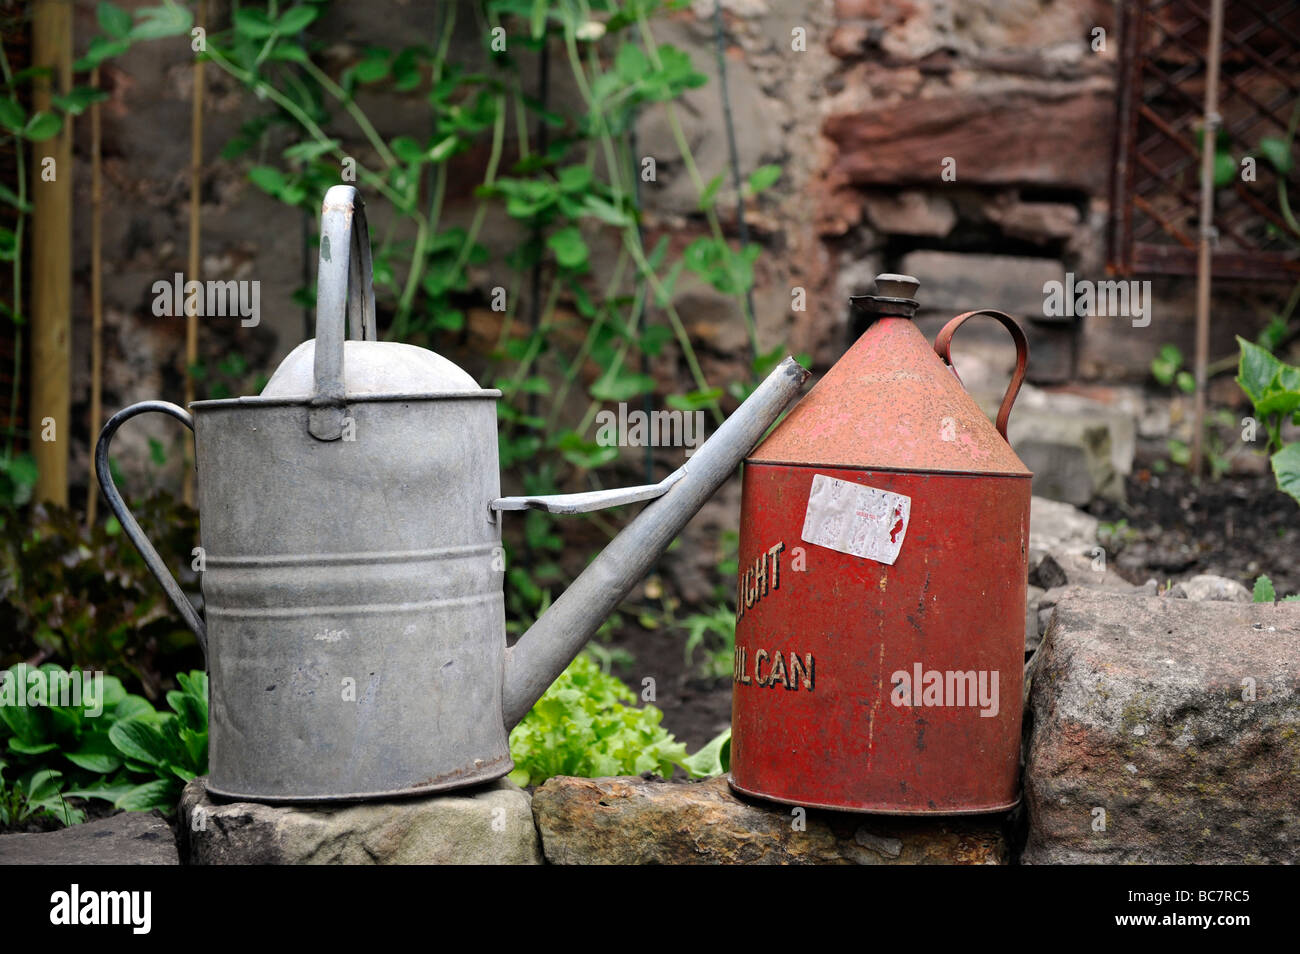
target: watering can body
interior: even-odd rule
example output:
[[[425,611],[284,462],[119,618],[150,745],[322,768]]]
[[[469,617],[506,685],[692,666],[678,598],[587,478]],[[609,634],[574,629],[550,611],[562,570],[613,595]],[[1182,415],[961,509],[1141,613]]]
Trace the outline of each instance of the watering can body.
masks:
[[[550,497],[500,497],[495,390],[480,389],[470,376],[432,351],[375,339],[368,245],[359,198],[351,187],[334,187],[324,199],[316,338],[293,350],[259,396],[197,402],[187,411],[161,401],[135,405],[109,419],[97,448],[97,470],[109,505],[205,648],[210,678],[209,791],[220,796],[274,802],[353,800],[440,791],[489,781],[512,770],[506,735],[797,393],[808,373],[788,359],[682,468],[655,486]],[[166,413],[194,428],[205,619],[199,617],[126,508],[108,472],[109,443],[121,423],[148,410]],[[501,530],[507,512],[530,507],[571,514],[644,500],[651,502],[512,648],[506,648]],[[344,342],[345,313],[356,339]]]
[[[905,276],[879,276],[883,294],[853,300],[872,322],[856,343],[746,460],[742,495],[730,782],[737,791],[788,804],[885,814],[962,814],[1001,811],[1017,803],[1031,474],[1006,442],[1006,423],[1027,363],[1027,342],[1015,321],[998,312],[972,312],[952,320],[931,346],[912,323],[917,282]],[[950,363],[949,343],[958,326],[975,315],[993,316],[1013,333],[1019,361],[994,427],[966,392]]]

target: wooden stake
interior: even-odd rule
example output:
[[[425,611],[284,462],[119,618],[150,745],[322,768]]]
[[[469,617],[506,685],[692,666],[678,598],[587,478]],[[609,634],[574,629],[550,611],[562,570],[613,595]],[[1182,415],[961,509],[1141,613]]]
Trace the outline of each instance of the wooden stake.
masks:
[[[97,516],[98,487],[93,458],[93,448],[100,429],[102,412],[101,400],[103,355],[102,348],[102,188],[100,103],[91,104],[91,171],[92,181],[91,204],[91,299],[92,321],[91,350],[91,382],[89,428],[92,451],[90,465],[86,508],[87,526],[93,528]],[[91,85],[98,90],[100,73],[98,65],[91,72]]]
[[[31,449],[39,471],[35,499],[66,506],[68,502],[67,470],[70,410],[71,312],[70,308],[72,179],[71,124],[67,119],[58,137],[32,145],[31,369],[30,412]],[[63,0],[36,0],[32,9],[32,66],[50,68],[54,76],[38,75],[34,78],[32,104],[35,111],[51,111],[55,90],[65,93],[71,88],[72,40],[72,4]]]
[[[196,57],[194,67],[191,124],[190,198],[189,215],[189,244],[186,280],[201,281],[201,208],[204,80],[204,62]],[[186,321],[185,374],[185,406],[196,400],[194,377],[191,370],[198,362],[198,318],[195,308],[187,307]],[[183,476],[183,499],[186,504],[194,506],[194,465],[190,441],[186,441]],[[199,0],[196,25],[205,29],[207,0]]]
[[[1207,371],[1209,342],[1210,303],[1214,197],[1214,168],[1217,145],[1217,134],[1221,121],[1218,111],[1218,88],[1223,26],[1223,0],[1212,0],[1207,56],[1207,66],[1200,180],[1199,240],[1197,272],[1195,354],[1194,360],[1195,398],[1191,463],[1193,475],[1198,481],[1203,471],[1203,448],[1206,412]]]

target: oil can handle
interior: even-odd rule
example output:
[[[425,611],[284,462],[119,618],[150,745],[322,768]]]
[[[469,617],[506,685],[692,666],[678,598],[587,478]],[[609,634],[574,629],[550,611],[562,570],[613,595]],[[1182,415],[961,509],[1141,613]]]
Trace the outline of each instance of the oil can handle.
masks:
[[[329,188],[323,201],[317,286],[316,330],[314,362],[314,391],[309,419],[309,432],[318,439],[328,441],[340,439],[346,414],[344,376],[344,342],[348,324],[353,338],[375,341],[376,335],[371,253],[363,200],[354,186],[339,185]]]
[[[946,324],[935,339],[934,349],[960,382],[960,378],[950,356],[950,347],[952,338],[957,329],[968,319],[979,316],[988,316],[996,319],[1011,333],[1017,348],[1016,366],[998,412],[996,423],[997,432],[1007,441],[1007,427],[1012,407],[1024,380],[1028,359],[1028,341],[1022,328],[1010,315],[994,310],[976,310],[956,316]]]
[[[189,413],[175,404],[161,401],[145,401],[130,406],[114,414],[104,426],[98,439],[95,452],[95,467],[100,487],[107,504],[119,521],[125,533],[143,558],[149,570],[162,586],[169,599],[198,639],[206,657],[207,653],[207,638],[205,624],[178,584],[126,505],[113,480],[109,463],[109,448],[113,437],[121,424],[133,417],[146,412],[160,412],[177,419],[193,431],[193,420]]]

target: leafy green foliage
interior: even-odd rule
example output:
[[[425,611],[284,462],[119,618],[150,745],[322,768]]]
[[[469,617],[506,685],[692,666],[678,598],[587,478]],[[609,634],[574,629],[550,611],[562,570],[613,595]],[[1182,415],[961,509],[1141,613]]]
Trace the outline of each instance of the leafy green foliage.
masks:
[[[1267,434],[1267,451],[1271,453],[1271,464],[1279,488],[1300,503],[1300,441],[1284,442],[1281,425],[1288,420],[1300,425],[1300,367],[1287,364],[1261,347],[1237,336],[1240,350],[1237,382],[1252,403],[1255,416]]]
[[[1265,575],[1260,575],[1256,580],[1253,588],[1252,599],[1253,603],[1274,603],[1278,601],[1278,597],[1271,579]],[[1282,598],[1281,602],[1300,602],[1300,594],[1295,594]]]
[[[688,664],[692,663],[697,650],[703,650],[703,662],[698,665],[698,669],[703,677],[717,679],[728,675],[732,672],[735,643],[735,612],[726,605],[719,605],[709,612],[692,614],[680,622],[687,630],[685,653]]]
[[[724,751],[721,736],[693,756],[660,725],[663,713],[651,704],[635,708],[636,696],[624,683],[607,673],[584,651],[573,662],[510,734],[510,751],[516,767],[510,778],[520,785],[536,785],[555,775],[587,777],[652,773],[668,778],[677,765],[696,777],[719,773]]]
[[[101,799],[125,810],[174,809],[184,783],[207,770],[207,677],[202,671],[177,676],[181,688],[166,695],[173,712],[158,712],[144,697],[128,693],[119,679],[101,674],[93,678],[66,672],[54,662],[37,667],[20,664],[5,672],[0,690],[0,740],[7,765],[15,769],[14,791],[20,793],[27,810],[55,815],[67,825],[84,820],[84,813],[66,803],[72,797]]]
[[[197,641],[178,618],[138,554],[121,535],[115,520],[88,530],[74,512],[44,504],[5,514],[0,533],[0,668],[32,658],[54,658],[77,670],[99,670],[141,687],[149,698],[160,699],[164,674],[202,663]],[[183,585],[195,583],[191,551],[197,540],[197,514],[162,494],[132,504],[138,520]]]
[[[1179,389],[1185,393],[1192,393],[1195,389],[1195,383],[1192,374],[1182,369],[1184,358],[1180,349],[1175,345],[1168,343],[1163,345],[1155,358],[1151,361],[1151,372],[1159,383],[1165,386],[1176,384]]]

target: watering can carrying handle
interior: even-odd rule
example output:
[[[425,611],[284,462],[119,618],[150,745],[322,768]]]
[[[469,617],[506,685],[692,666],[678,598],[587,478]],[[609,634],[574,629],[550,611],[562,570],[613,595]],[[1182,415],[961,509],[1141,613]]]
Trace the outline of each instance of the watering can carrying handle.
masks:
[[[205,624],[131,513],[114,483],[109,463],[109,449],[111,441],[121,424],[133,417],[146,412],[160,412],[175,418],[193,431],[193,421],[191,415],[179,406],[168,402],[152,400],[132,405],[114,414],[107,422],[101,432],[95,449],[95,469],[102,492],[111,510],[178,612],[197,637],[206,657],[207,641]]]
[[[993,310],[977,310],[958,315],[946,324],[935,339],[934,349],[960,382],[960,378],[950,356],[951,339],[959,327],[968,319],[979,316],[995,317],[1011,334],[1017,347],[1017,358],[1016,367],[1001,404],[996,421],[996,429],[1003,438],[1007,440],[1007,427],[1012,407],[1025,377],[1028,359],[1028,342],[1023,330],[1015,320],[1007,314]]]
[[[345,401],[344,366],[345,319],[354,339],[376,340],[375,313],[370,242],[362,197],[354,186],[338,185],[328,190],[323,201],[317,287],[316,331],[314,361],[314,389],[309,416],[309,430],[313,437],[327,442],[340,439],[347,412]]]

